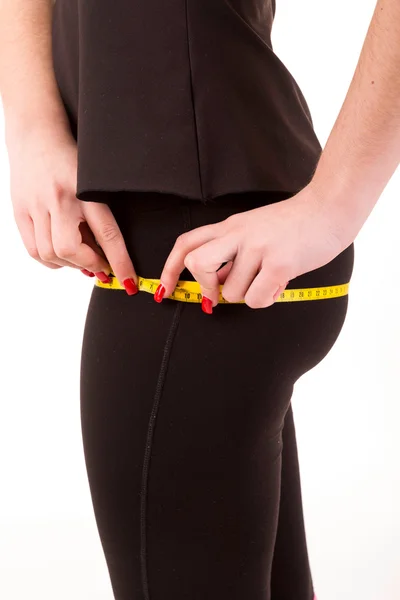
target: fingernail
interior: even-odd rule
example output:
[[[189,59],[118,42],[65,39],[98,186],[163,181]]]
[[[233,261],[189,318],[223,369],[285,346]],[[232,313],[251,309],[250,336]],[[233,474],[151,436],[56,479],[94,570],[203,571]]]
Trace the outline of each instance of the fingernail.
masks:
[[[201,305],[204,312],[208,314],[212,314],[212,301],[208,298],[204,296],[203,296]]]
[[[103,283],[111,283],[112,279],[109,277],[103,272],[95,272],[96,277]]]
[[[133,278],[128,278],[122,281],[128,295],[133,295],[137,293],[138,293],[138,289]]]
[[[94,277],[94,273],[89,271],[85,269],[81,269],[81,272],[87,276],[92,277]]]
[[[154,300],[159,303],[162,301],[164,294],[166,289],[163,284],[160,283],[158,286],[154,295]]]

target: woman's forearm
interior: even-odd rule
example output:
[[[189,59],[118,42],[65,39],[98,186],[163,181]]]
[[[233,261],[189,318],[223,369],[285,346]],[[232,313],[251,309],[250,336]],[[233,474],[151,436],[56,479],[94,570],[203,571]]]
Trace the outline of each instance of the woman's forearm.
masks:
[[[346,245],[354,240],[400,162],[400,0],[378,0],[352,81],[342,107],[322,153],[311,184],[316,189],[322,203],[338,221]]]
[[[0,91],[5,119],[6,141],[33,131],[46,129],[53,132],[55,128],[68,129],[68,121],[55,78],[52,58],[51,37],[51,22],[53,6],[53,0],[0,0]]]

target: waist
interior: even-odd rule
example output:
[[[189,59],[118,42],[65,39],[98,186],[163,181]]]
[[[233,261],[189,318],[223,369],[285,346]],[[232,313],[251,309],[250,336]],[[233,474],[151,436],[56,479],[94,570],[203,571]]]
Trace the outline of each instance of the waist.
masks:
[[[187,231],[209,224],[220,222],[234,214],[281,201],[293,195],[287,192],[258,192],[228,193],[216,199],[203,202],[196,202],[178,195],[152,192],[119,192],[107,194],[105,202],[109,205],[120,228],[137,274],[144,278],[158,279],[170,252],[178,236]],[[287,289],[311,288],[341,285],[350,281],[354,264],[354,242],[331,261],[319,268],[296,277],[289,282]],[[179,280],[196,281],[191,272],[185,267],[180,275]]]
[[[116,220],[124,238],[127,249],[137,273],[143,277],[158,278],[177,238],[180,234],[195,228],[222,221],[233,214],[280,201],[291,196],[290,192],[248,192],[228,194],[217,199],[204,202],[194,202],[190,199],[173,194],[150,192],[129,192],[102,193],[102,201],[108,204]],[[190,281],[196,280],[186,268],[182,272],[180,278]]]

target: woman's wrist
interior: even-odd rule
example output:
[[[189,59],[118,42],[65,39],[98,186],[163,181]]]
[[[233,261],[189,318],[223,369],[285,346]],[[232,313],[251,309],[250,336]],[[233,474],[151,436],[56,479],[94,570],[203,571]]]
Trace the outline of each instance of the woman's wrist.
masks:
[[[363,186],[358,187],[339,175],[323,174],[319,172],[311,181],[307,186],[321,210],[327,217],[332,225],[332,229],[339,240],[344,251],[356,238],[363,226],[377,201],[377,195],[365,190]]]
[[[36,110],[34,106],[20,108],[13,106],[8,110],[4,106],[5,130],[5,139],[6,145],[9,150],[26,139],[34,137],[46,138],[54,140],[63,140],[72,138],[69,121],[65,110],[61,102],[49,102],[42,104]]]

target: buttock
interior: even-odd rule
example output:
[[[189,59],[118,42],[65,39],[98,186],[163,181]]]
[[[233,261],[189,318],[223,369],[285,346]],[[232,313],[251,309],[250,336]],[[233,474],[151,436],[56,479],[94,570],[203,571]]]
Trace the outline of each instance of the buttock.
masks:
[[[264,310],[255,310],[244,304],[221,304],[215,307],[211,319],[203,318],[202,325],[211,335],[216,325],[234,324],[244,354],[249,346],[258,348],[261,361],[265,350],[271,360],[270,347],[274,346],[273,360],[282,377],[294,381],[317,364],[327,354],[339,335],[345,320],[348,306],[348,293],[341,296],[322,300],[287,302],[278,302]],[[182,233],[194,228],[224,220],[233,214],[280,201],[290,197],[290,192],[246,192],[226,195],[206,202],[195,201],[174,195],[143,192],[121,192],[111,194],[107,201],[120,227],[137,274],[143,277],[158,278],[177,237]],[[291,280],[285,290],[343,285],[350,282],[354,265],[354,242],[329,263]],[[181,280],[194,281],[192,273],[185,267],[180,276]],[[201,311],[199,305],[194,304],[184,310]],[[144,293],[148,302],[154,302],[151,294]],[[239,349],[235,348],[236,361]],[[174,301],[167,299],[162,302],[169,303]],[[257,331],[256,335],[249,335],[253,331]]]

